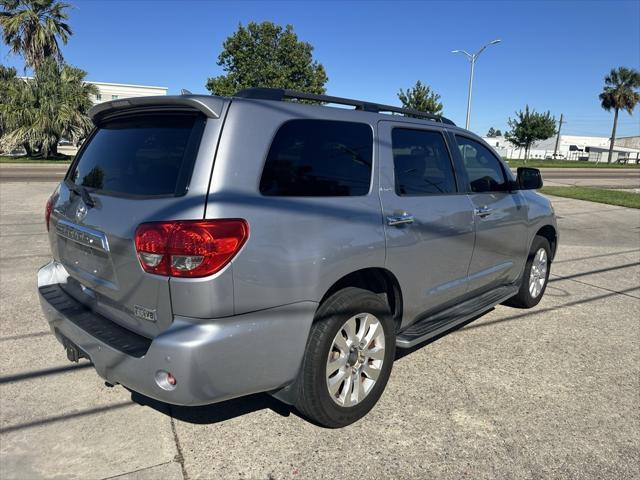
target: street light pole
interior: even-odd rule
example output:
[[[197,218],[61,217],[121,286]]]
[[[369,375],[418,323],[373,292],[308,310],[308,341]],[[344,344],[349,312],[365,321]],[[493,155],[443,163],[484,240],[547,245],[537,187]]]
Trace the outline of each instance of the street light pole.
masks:
[[[470,122],[473,82],[475,66],[476,61],[480,55],[488,46],[497,44],[502,40],[496,39],[483,46],[479,51],[474,54],[470,54],[464,50],[453,50],[452,53],[461,53],[465,55],[470,62],[470,73],[468,93],[468,97],[466,117],[465,128],[469,130]]]
[[[468,96],[465,127],[468,131],[470,125],[471,103],[472,96],[473,80],[474,75],[475,61],[477,57],[473,56],[471,60],[470,75],[469,79]]]

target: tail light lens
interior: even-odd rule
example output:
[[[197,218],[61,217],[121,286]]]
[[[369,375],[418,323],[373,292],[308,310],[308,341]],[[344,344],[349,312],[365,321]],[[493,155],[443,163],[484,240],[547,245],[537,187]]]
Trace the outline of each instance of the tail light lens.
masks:
[[[53,196],[51,196],[47,201],[45,208],[45,222],[47,231],[49,231],[49,222],[53,207]]]
[[[247,240],[249,233],[248,223],[242,219],[217,219],[215,220],[163,222],[144,223],[138,226],[135,235],[135,244],[141,266],[147,272],[161,275],[179,277],[204,277],[215,273],[224,267],[236,254]]]

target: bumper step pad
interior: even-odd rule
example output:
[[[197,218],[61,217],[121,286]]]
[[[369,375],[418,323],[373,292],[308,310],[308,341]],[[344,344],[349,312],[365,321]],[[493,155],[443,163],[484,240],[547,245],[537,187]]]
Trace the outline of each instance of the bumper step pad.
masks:
[[[151,344],[151,340],[119,325],[101,315],[96,313],[66,293],[59,284],[40,286],[39,291],[42,296],[52,307],[77,326],[93,337],[103,342],[118,351],[137,358],[143,357],[147,352]]]

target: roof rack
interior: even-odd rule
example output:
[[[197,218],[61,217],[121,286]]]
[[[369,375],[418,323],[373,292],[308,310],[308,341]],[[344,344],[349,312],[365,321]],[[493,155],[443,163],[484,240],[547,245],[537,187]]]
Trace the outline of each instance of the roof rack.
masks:
[[[289,89],[271,88],[247,88],[239,91],[232,96],[241,98],[280,101],[284,99],[289,99],[308,100],[327,103],[354,106],[356,110],[361,110],[369,112],[380,113],[386,112],[393,113],[398,113],[419,118],[423,118],[455,126],[454,122],[445,117],[418,110],[410,109],[347,98],[301,92]]]

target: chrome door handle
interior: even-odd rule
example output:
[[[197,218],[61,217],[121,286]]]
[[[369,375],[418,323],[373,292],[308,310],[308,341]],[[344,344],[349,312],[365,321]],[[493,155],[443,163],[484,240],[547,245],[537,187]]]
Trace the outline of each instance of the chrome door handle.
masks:
[[[484,206],[479,208],[474,209],[474,213],[481,218],[482,218],[486,217],[492,213],[493,209],[486,207],[488,206]]]
[[[396,226],[406,224],[410,224],[414,222],[414,216],[407,213],[402,214],[397,216],[387,216],[387,224],[390,226]]]

